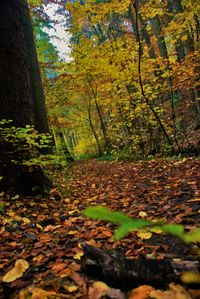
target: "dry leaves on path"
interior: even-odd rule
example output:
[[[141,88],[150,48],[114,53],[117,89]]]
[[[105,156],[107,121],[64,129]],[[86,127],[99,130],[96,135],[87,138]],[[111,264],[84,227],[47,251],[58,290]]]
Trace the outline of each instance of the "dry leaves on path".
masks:
[[[80,271],[80,259],[83,252],[80,244],[84,242],[103,249],[115,249],[119,248],[124,251],[127,257],[133,259],[140,257],[145,257],[161,259],[166,257],[171,258],[183,258],[194,257],[196,247],[191,248],[176,238],[153,231],[147,236],[143,232],[131,234],[119,242],[114,242],[112,236],[115,225],[99,221],[93,221],[80,213],[88,206],[101,205],[127,214],[132,217],[140,217],[151,221],[155,218],[169,223],[184,224],[188,231],[192,231],[199,221],[200,201],[200,161],[193,159],[186,159],[182,161],[166,161],[162,160],[131,162],[101,161],[84,161],[75,163],[67,179],[59,172],[54,180],[65,193],[61,199],[58,189],[54,188],[46,198],[36,197],[28,198],[14,197],[1,193],[1,204],[4,210],[0,214],[0,279],[4,279],[0,287],[0,298],[18,298],[19,291],[27,290],[31,285],[33,289],[42,289],[47,292],[53,292],[57,294],[62,294],[63,298],[87,298],[89,289],[95,282],[87,279]],[[16,260],[24,260],[29,263],[29,267],[26,271],[14,274],[9,282],[5,282],[5,278],[11,270]]]

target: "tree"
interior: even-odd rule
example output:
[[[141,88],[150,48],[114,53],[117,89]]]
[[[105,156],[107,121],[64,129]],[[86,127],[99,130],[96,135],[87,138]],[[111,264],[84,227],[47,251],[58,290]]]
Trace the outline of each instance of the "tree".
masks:
[[[1,108],[0,115],[0,119],[14,120],[12,126],[19,127],[24,127],[27,125],[34,125],[35,116],[35,112],[33,100],[32,86],[33,82],[30,72],[30,64],[25,37],[23,24],[24,16],[27,12],[24,5],[21,5],[21,1],[17,0],[1,0],[0,19],[0,104]],[[19,193],[30,194],[34,191],[43,192],[45,188],[51,186],[50,182],[44,174],[39,166],[34,166],[30,167],[13,162],[20,158],[15,155],[25,155],[27,159],[31,157],[30,152],[23,150],[23,139],[21,144],[11,146],[5,141],[1,141],[0,152],[0,174],[1,178],[0,185],[1,189],[11,189]]]
[[[110,153],[116,152],[127,151],[132,157],[174,151],[181,152],[184,146],[190,146],[188,136],[194,128],[198,129],[194,120],[198,118],[199,112],[198,94],[199,88],[199,64],[198,60],[199,46],[199,25],[197,14],[199,7],[199,1],[195,0],[196,7],[192,5],[193,1],[167,0],[163,1],[143,0],[106,1],[102,0],[93,0],[85,1],[75,0],[67,3],[66,8],[70,11],[71,17],[70,32],[72,36],[71,41],[71,56],[73,60],[66,66],[64,76],[70,76],[70,80],[63,82],[62,90],[66,90],[69,105],[68,110],[81,111],[79,120],[73,111],[66,120],[72,124],[71,129],[76,131],[77,135],[81,137],[81,144],[88,144],[89,140],[96,141],[96,154],[103,152],[108,148]],[[88,134],[81,134],[87,130]],[[76,122],[71,120],[76,117]]]
[[[49,132],[45,102],[41,76],[37,57],[37,53],[35,44],[33,31],[32,24],[29,12],[28,3],[26,0],[24,1],[20,0],[20,5],[23,12],[22,17],[23,31],[28,64],[28,68],[30,76],[31,90],[31,94],[33,102],[34,110],[34,120],[35,128],[40,132]]]

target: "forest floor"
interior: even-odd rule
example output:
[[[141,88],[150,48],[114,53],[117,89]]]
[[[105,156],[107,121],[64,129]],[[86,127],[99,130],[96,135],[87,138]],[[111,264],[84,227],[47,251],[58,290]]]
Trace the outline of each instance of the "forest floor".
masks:
[[[112,238],[113,224],[100,221],[94,221],[86,217],[81,213],[86,207],[96,205],[104,205],[111,209],[123,212],[132,217],[140,217],[140,215],[146,219],[159,219],[169,223],[184,224],[189,231],[199,224],[200,196],[200,161],[193,159],[184,159],[179,161],[165,160],[159,160],[132,162],[100,161],[93,160],[76,162],[70,170],[67,176],[65,172],[56,172],[54,181],[59,187],[54,187],[46,198],[36,197],[23,198],[1,194],[0,219],[0,280],[4,278],[0,288],[0,298],[38,299],[47,298],[84,298],[93,299],[104,298],[119,299],[128,298],[141,299],[150,298],[150,291],[147,287],[127,293],[114,289],[110,289],[102,283],[95,283],[94,279],[86,277],[80,270],[80,261],[83,254],[81,243],[85,242],[96,247],[104,249],[122,249],[127,257],[133,259],[140,257],[147,257],[156,259],[171,258],[187,259],[194,255],[194,246],[190,247],[178,239],[169,235],[154,233],[150,236],[141,235],[134,232],[116,243]],[[196,291],[187,291],[178,286],[171,285],[167,291],[154,293],[154,298],[175,298],[180,299],[199,298],[200,294]],[[18,265],[14,265],[18,259]],[[11,281],[5,283],[6,279]],[[62,197],[59,190],[62,190]],[[13,272],[8,271],[14,268]]]

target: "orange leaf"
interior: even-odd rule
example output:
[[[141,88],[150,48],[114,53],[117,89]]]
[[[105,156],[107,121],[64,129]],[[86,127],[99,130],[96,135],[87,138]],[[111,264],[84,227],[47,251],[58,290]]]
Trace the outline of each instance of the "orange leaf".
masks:
[[[66,266],[66,264],[62,262],[55,264],[52,268],[53,271],[59,271],[63,270]]]
[[[148,285],[143,285],[139,287],[132,290],[128,298],[129,299],[145,299],[149,298],[149,296],[151,292],[151,291],[155,290],[154,288]]]
[[[32,297],[30,298],[35,299],[49,299],[56,295],[56,292],[52,291],[46,291],[42,289],[38,288],[34,288],[36,289],[33,289],[32,293]]]
[[[99,299],[106,295],[109,289],[109,287],[104,282],[98,281],[94,283],[93,283],[91,287],[89,289],[88,298],[91,299]]]

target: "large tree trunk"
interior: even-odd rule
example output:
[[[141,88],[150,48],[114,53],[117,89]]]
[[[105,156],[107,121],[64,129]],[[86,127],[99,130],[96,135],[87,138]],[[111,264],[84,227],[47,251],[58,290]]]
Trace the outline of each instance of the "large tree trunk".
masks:
[[[34,124],[36,129],[40,132],[49,132],[45,103],[45,99],[43,89],[42,81],[37,57],[37,53],[34,38],[32,24],[29,11],[28,4],[27,0],[20,0],[21,8],[23,12],[22,17],[24,38],[28,61],[28,67],[30,76],[31,86],[31,92],[33,101],[34,111]]]
[[[27,66],[27,57],[25,52],[24,37],[22,23],[21,13],[19,8],[19,4],[17,0],[2,0],[0,6],[0,103],[1,107],[0,114],[0,118],[9,119],[13,119],[15,126],[23,126],[27,124],[33,124],[33,106],[30,89],[30,83],[29,74]]]
[[[24,127],[28,124],[30,125],[34,124],[34,115],[33,102],[31,92],[31,82],[29,74],[28,61],[28,57],[26,51],[23,28],[22,13],[19,0],[2,0],[0,6],[0,108],[0,119],[13,119],[13,125],[17,127]],[[18,145],[6,142],[2,137],[0,140],[0,176],[4,178],[0,182],[0,189],[5,191],[7,189],[12,190],[19,193],[30,194],[34,191],[43,192],[45,188],[50,186],[50,182],[44,175],[41,168],[34,166],[31,168],[18,163],[19,164],[13,163],[12,159],[16,161],[20,160],[20,156],[30,158],[31,154],[23,149],[23,143]]]

